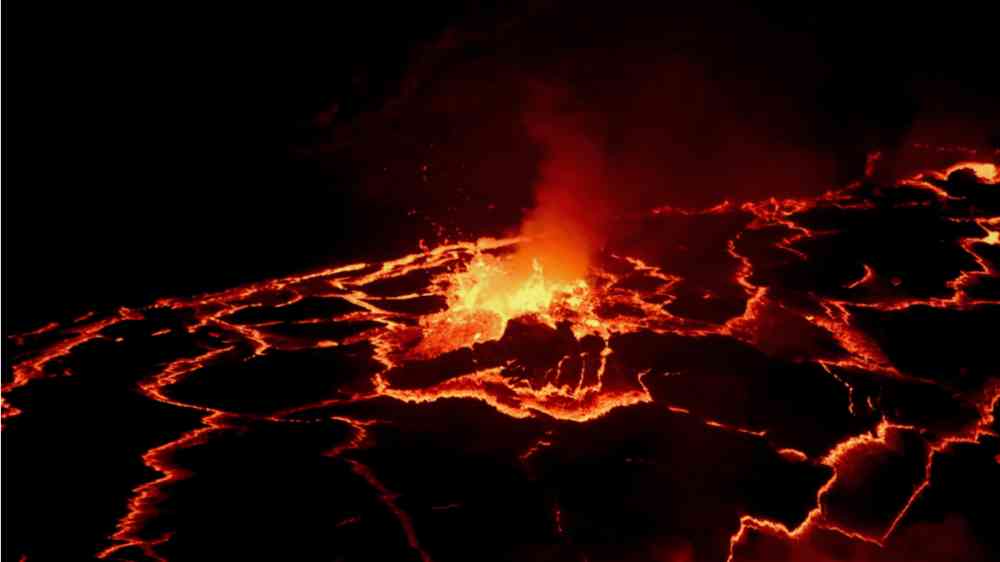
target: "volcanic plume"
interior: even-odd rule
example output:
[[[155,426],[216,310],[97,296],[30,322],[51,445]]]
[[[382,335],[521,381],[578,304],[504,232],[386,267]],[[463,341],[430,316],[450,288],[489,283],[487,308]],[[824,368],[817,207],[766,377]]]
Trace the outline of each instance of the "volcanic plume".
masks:
[[[492,268],[479,263],[471,269],[473,275],[467,277],[460,306],[469,309],[485,309],[499,314],[503,320],[526,314],[546,311],[557,294],[585,288],[589,267],[604,241],[604,232],[611,213],[607,194],[603,149],[585,129],[584,116],[565,107],[570,103],[569,93],[546,85],[536,84],[532,89],[531,102],[523,117],[528,136],[542,151],[534,188],[534,205],[527,212],[518,234],[519,243],[511,255],[504,260],[492,260]]]
[[[584,114],[564,107],[571,104],[570,92],[557,92],[555,88],[536,86],[535,99],[525,115],[525,125],[531,139],[541,147],[543,155],[538,170],[538,178],[534,187],[535,205],[528,213],[520,232],[526,239],[513,256],[512,265],[521,276],[538,261],[553,281],[566,283],[584,278],[592,259],[601,248],[611,212],[604,149],[594,137],[595,131],[588,132]]]

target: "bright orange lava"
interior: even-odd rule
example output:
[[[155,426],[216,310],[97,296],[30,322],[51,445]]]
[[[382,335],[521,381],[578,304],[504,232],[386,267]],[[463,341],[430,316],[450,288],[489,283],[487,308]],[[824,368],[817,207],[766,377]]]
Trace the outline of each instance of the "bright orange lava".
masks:
[[[434,354],[484,341],[499,339],[508,321],[521,316],[532,315],[554,326],[560,310],[581,310],[591,294],[585,280],[579,279],[574,282],[559,282],[546,277],[544,267],[537,258],[532,261],[532,271],[525,276],[517,274],[511,269],[511,261],[481,253],[471,261],[466,271],[441,276],[440,282],[448,285],[448,311],[428,318],[424,325],[428,332],[440,331],[448,336],[430,351]]]
[[[970,170],[978,179],[985,182],[994,183],[1000,182],[1000,170],[995,163],[981,162],[961,162],[947,168],[942,174],[946,177],[953,172],[964,169]]]

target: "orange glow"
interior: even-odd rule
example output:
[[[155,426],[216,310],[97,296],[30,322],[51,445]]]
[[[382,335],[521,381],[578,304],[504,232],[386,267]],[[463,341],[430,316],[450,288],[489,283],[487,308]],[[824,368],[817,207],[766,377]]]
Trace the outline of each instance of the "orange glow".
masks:
[[[945,177],[958,170],[965,169],[969,170],[979,179],[986,182],[993,183],[1000,182],[1000,170],[995,163],[970,161],[968,162],[961,162],[947,168],[943,173]]]
[[[590,295],[586,278],[590,271],[591,257],[599,248],[607,208],[602,202],[605,187],[603,152],[582,129],[579,116],[554,110],[562,99],[562,93],[540,85],[535,91],[534,108],[525,115],[525,126],[530,136],[543,150],[535,191],[535,206],[526,214],[513,254],[503,258],[478,252],[464,270],[439,280],[449,286],[447,297],[449,309],[447,314],[427,319],[427,331],[445,334],[422,352],[440,352],[478,342],[499,339],[508,320],[526,315],[535,315],[552,326],[559,308],[578,312]]]
[[[852,289],[857,287],[866,285],[871,283],[875,276],[874,271],[868,264],[863,265],[864,272],[861,278],[846,285],[844,287],[848,289]]]
[[[638,332],[733,339],[753,347],[768,330],[767,313],[776,307],[837,344],[831,355],[803,357],[847,388],[846,412],[855,415],[855,391],[840,368],[908,381],[919,380],[895,366],[876,341],[857,326],[851,310],[862,308],[890,311],[920,305],[959,311],[995,301],[974,299],[974,281],[998,275],[982,249],[1000,244],[1000,216],[952,217],[977,232],[956,242],[972,263],[947,282],[944,296],[905,298],[877,292],[891,274],[859,261],[854,280],[837,287],[836,298],[809,294],[809,305],[782,300],[781,288],[767,286],[767,266],[743,245],[747,236],[769,228],[778,233],[766,249],[790,263],[811,260],[806,242],[824,235],[799,224],[801,214],[822,204],[842,209],[869,208],[850,201],[848,189],[809,199],[771,199],[738,205],[727,202],[704,209],[660,207],[647,212],[661,221],[676,216],[735,215],[744,219],[742,230],[718,241],[737,309],[730,317],[709,321],[670,312],[686,281],[667,264],[601,251],[600,222],[586,217],[589,201],[578,196],[575,185],[594,191],[593,177],[602,178],[599,168],[573,169],[580,157],[569,159],[556,150],[543,165],[538,202],[517,237],[421,245],[418,251],[385,262],[355,263],[192,297],[163,299],[142,310],[118,309],[107,315],[88,314],[66,324],[52,323],[12,338],[16,344],[40,342],[12,364],[13,380],[3,387],[4,394],[42,378],[69,375],[59,365],[81,345],[104,338],[106,328],[166,312],[182,312],[186,323],[149,332],[161,342],[171,333],[216,334],[198,355],[169,361],[136,386],[146,399],[201,413],[201,425],[147,451],[141,459],[158,477],[134,488],[102,559],[132,547],[157,560],[156,546],[171,537],[144,538],[142,530],[169,485],[189,476],[172,461],[173,452],[205,442],[239,414],[184,401],[171,396],[171,387],[208,366],[227,361],[255,359],[273,352],[359,344],[375,365],[367,386],[353,394],[316,397],[316,402],[253,419],[272,423],[295,423],[292,413],[380,397],[395,404],[420,405],[447,399],[475,400],[510,418],[548,418],[584,424],[616,410],[655,400],[646,384],[667,372],[636,367],[619,357],[613,336]],[[861,455],[885,447],[888,431],[921,430],[886,419],[833,445],[825,455],[810,455],[770,440],[781,433],[756,420],[744,427],[708,416],[699,407],[669,396],[656,399],[672,415],[688,416],[715,431],[747,435],[788,463],[822,464],[833,472],[817,490],[802,521],[793,527],[752,513],[740,513],[739,526],[730,537],[730,561],[750,529],[795,542],[817,529],[833,530],[854,540],[880,545],[888,540],[920,495],[930,486],[934,458],[956,443],[975,443],[991,432],[1000,384],[975,397],[980,418],[974,424],[949,434],[920,433],[929,449],[924,476],[881,537],[862,534],[824,513],[824,499]],[[507,328],[530,324],[543,330],[560,328],[576,346],[538,373],[523,376],[515,361],[504,356],[488,365],[478,365],[422,386],[393,378],[413,362],[438,359],[450,351],[468,349],[469,356],[504,337]],[[310,297],[338,299],[351,306],[342,316],[294,320],[308,326],[347,321],[364,325],[348,335],[299,340],[271,329],[280,321],[240,322],[233,317],[242,312],[292,305]],[[369,422],[342,417],[354,430],[354,437],[326,454],[344,458],[398,522],[416,556],[429,560],[410,518],[371,468],[348,456],[369,444]],[[1000,182],[995,164],[965,162],[909,180],[951,203],[955,197],[924,178],[944,178],[957,169],[971,169],[982,182]],[[548,434],[532,441],[519,456],[526,467],[546,449],[559,447],[558,439]],[[426,297],[440,304],[433,312],[400,312],[392,306]],[[425,277],[389,295],[372,288],[381,283],[403,281],[413,272]],[[572,531],[571,518],[554,506],[553,519],[558,532]],[[567,145],[586,157],[596,149],[571,135]],[[563,129],[541,127],[539,138],[568,135]],[[20,413],[4,399],[4,419]],[[579,341],[593,335],[600,345],[586,348]],[[688,287],[694,295],[714,295],[704,287]],[[878,398],[866,397],[869,411],[876,412]],[[358,518],[347,518],[338,525],[356,524]]]
[[[546,272],[538,259],[533,259],[531,271],[526,277],[517,273],[516,261],[480,254],[471,263],[466,271],[448,276],[447,282],[452,285],[448,293],[449,310],[445,314],[429,318],[426,325],[433,330],[442,330],[453,338],[451,345],[461,347],[477,342],[499,339],[508,320],[529,314],[536,315],[553,325],[553,312],[560,307],[578,310],[589,296],[588,284],[582,279],[568,282],[559,282],[546,276]],[[437,347],[439,351],[452,346]]]
[[[777,451],[779,455],[788,460],[796,462],[804,462],[808,460],[808,456],[804,453],[795,449],[785,448]]]

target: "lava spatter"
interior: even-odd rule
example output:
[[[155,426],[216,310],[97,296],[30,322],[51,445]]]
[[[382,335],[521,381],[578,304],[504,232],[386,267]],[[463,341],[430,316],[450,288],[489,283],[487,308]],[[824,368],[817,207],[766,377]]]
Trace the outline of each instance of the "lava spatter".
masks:
[[[349,426],[355,435],[323,450],[367,486],[393,523],[407,545],[400,556],[423,560],[450,558],[435,539],[448,517],[488,517],[489,508],[462,496],[469,489],[420,489],[396,473],[393,463],[364,457],[374,450],[391,456],[394,445],[420,448],[421,439],[448,441],[467,424],[483,434],[439,462],[478,465],[484,457],[521,478],[480,485],[512,486],[536,499],[541,531],[508,550],[530,560],[546,549],[595,560],[609,557],[607,543],[637,541],[617,554],[681,549],[701,561],[704,540],[736,562],[753,536],[764,535],[779,543],[800,544],[831,533],[849,542],[890,550],[915,506],[933,485],[934,464],[956,446],[979,446],[996,439],[997,372],[984,353],[966,355],[953,377],[919,369],[906,343],[918,336],[905,330],[940,312],[952,323],[995,320],[1000,294],[992,294],[1000,218],[989,212],[1000,179],[994,163],[967,161],[884,186],[874,186],[873,172],[863,181],[819,197],[719,204],[702,210],[661,206],[629,220],[651,230],[677,220],[707,232],[697,260],[685,261],[631,240],[611,240],[578,278],[564,279],[550,254],[537,257],[525,271],[511,265],[531,242],[521,237],[427,245],[395,260],[349,264],[197,296],[162,299],[145,308],[101,312],[11,336],[11,379],[3,386],[5,433],[30,428],[35,404],[58,394],[63,383],[120,385],[163,407],[193,412],[201,421],[139,455],[154,478],[133,484],[128,497],[117,498],[123,513],[108,536],[94,538],[93,553],[110,560],[137,553],[156,561],[188,543],[184,533],[155,525],[179,483],[199,481],[182,452],[212,449],[219,439],[256,431],[252,427]],[[685,420],[670,427],[704,436],[700,458],[743,466],[776,466],[823,478],[808,490],[808,503],[783,503],[782,492],[750,480],[728,486],[732,473],[688,465],[678,449],[658,456],[650,449],[656,427],[636,431],[621,454],[608,443],[600,468],[615,478],[676,474],[701,483],[708,473],[719,496],[704,513],[692,506],[692,519],[716,526],[700,534],[678,522],[677,535],[656,542],[657,525],[634,521],[635,536],[608,535],[595,544],[592,506],[574,495],[583,483],[552,486],[553,474],[570,475],[589,445],[570,428],[594,426],[633,409],[649,420]],[[923,421],[935,417],[917,401],[884,409],[888,385],[924,385],[979,419],[944,432]],[[867,223],[878,220],[908,228],[919,223],[941,242],[933,251],[948,259],[945,274],[920,261],[921,249],[896,246],[899,237],[859,244]],[[437,434],[392,434],[402,412],[425,412],[431,417],[453,402],[478,405],[469,418],[436,425]],[[918,475],[886,496],[877,517],[852,517],[858,491],[874,477],[905,481],[899,470]],[[94,366],[111,343],[135,352],[136,377],[109,380]],[[329,526],[345,534],[373,532],[380,514],[345,514]],[[642,491],[630,490],[637,497],[603,498],[607,509],[635,516]],[[739,450],[732,458],[711,448],[724,443]],[[499,438],[510,426],[520,433],[510,444]],[[17,543],[29,559],[41,546]],[[913,443],[906,454],[899,452],[900,434]],[[824,419],[805,422],[805,411]]]

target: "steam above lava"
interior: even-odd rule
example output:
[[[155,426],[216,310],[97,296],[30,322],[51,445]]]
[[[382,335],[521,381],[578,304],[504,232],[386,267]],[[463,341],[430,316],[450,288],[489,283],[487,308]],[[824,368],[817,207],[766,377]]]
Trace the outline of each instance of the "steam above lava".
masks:
[[[533,269],[536,261],[540,263],[548,279],[559,282],[569,282],[583,277],[593,254],[600,248],[609,213],[605,159],[603,150],[595,140],[593,132],[586,130],[582,113],[559,109],[569,95],[545,88],[536,97],[535,107],[525,115],[525,123],[530,137],[541,147],[543,154],[535,187],[535,208],[528,213],[521,230],[526,241],[513,258],[513,271],[521,276]]]
[[[552,323],[546,314],[554,305],[578,309],[589,292],[586,280],[591,259],[603,243],[605,226],[609,218],[604,153],[592,132],[585,129],[587,121],[582,112],[567,108],[570,95],[558,88],[535,84],[522,120],[529,137],[542,150],[534,186],[535,206],[527,211],[520,229],[517,246],[513,253],[502,257],[482,253],[468,265],[468,271],[448,279],[453,286],[447,314],[450,325],[475,323],[479,326],[470,333],[474,341],[500,338],[507,320],[529,314],[539,315],[548,323]]]

